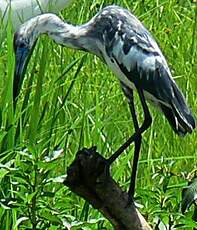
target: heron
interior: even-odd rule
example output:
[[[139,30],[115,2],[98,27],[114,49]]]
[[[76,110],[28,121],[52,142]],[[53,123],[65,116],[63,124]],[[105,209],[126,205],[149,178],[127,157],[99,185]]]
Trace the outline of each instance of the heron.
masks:
[[[84,24],[76,26],[65,22],[56,15],[49,13],[40,15],[31,19],[23,24],[14,36],[15,66],[15,70],[13,86],[13,102],[16,104],[30,56],[38,38],[42,34],[46,34],[57,43],[66,47],[85,51],[93,54],[97,56],[109,67],[119,80],[122,89],[128,101],[129,106],[134,126],[134,134],[130,136],[120,148],[107,159],[107,165],[109,166],[134,142],[134,152],[133,163],[129,188],[128,193],[130,197],[134,197],[137,169],[142,140],[142,134],[151,126],[152,120],[147,101],[149,101],[161,110],[175,133],[184,137],[187,133],[191,133],[195,127],[195,119],[186,103],[186,100],[172,77],[171,73],[166,60],[155,40],[148,30],[144,26],[130,11],[119,6],[111,5],[102,9],[89,21]],[[144,119],[140,126],[134,104],[134,90],[137,91],[143,111]]]
[[[57,13],[61,10],[65,8],[71,1],[72,0],[55,0],[51,1],[47,0],[1,0],[0,3],[0,18],[3,22],[4,25],[7,25],[8,19],[10,16],[12,22],[13,30],[16,31],[22,23],[26,21],[32,17],[36,16],[44,12],[50,12]],[[11,10],[11,14],[9,16],[9,10]]]

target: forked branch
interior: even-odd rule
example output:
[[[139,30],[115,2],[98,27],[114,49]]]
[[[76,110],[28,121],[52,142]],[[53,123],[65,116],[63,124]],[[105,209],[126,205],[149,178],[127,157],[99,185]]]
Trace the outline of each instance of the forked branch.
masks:
[[[84,148],[78,152],[75,159],[68,169],[67,172],[67,177],[64,183],[67,186],[71,189],[71,191],[82,197],[91,204],[94,208],[99,210],[112,224],[116,230],[151,230],[151,228],[136,208],[134,203],[128,204],[128,194],[120,189],[117,183],[112,179],[108,170],[106,166],[106,159],[96,152],[96,148],[94,147],[88,149]]]

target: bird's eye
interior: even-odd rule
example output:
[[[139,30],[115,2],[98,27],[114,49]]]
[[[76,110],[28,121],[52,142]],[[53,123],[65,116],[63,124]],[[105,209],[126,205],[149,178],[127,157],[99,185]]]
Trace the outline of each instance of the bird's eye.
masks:
[[[26,44],[22,42],[23,43],[20,43],[18,47],[21,48],[27,47],[26,46]]]

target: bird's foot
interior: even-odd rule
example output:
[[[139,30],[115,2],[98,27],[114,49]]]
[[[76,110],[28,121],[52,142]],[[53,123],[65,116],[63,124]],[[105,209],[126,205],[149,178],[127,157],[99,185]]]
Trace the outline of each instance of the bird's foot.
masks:
[[[110,175],[110,168],[111,164],[107,159],[106,162],[104,169],[104,174],[107,179]]]
[[[132,196],[128,193],[128,199],[127,204],[128,206],[134,203],[134,197]]]

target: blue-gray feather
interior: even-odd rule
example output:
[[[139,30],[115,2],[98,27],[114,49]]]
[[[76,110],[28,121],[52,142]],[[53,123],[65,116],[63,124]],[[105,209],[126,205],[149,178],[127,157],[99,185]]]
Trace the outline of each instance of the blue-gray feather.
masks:
[[[160,107],[174,131],[180,135],[184,135],[188,132],[192,132],[195,127],[195,121],[191,112],[187,106],[184,97],[172,77],[166,61],[160,49],[152,36],[149,32],[133,14],[126,10],[116,6],[110,6],[103,9],[94,19],[94,30],[98,33],[93,35],[100,39],[111,62],[116,64],[129,81],[133,83],[137,89],[137,87],[143,89],[147,94],[147,99],[151,100],[156,106]]]

